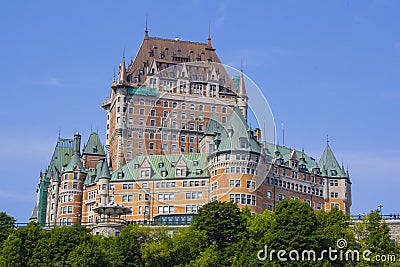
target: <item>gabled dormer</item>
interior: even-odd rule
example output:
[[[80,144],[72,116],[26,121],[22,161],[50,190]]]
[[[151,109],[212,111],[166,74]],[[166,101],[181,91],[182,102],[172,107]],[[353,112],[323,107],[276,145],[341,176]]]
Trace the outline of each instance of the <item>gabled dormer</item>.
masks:
[[[175,176],[178,177],[186,177],[188,174],[188,167],[183,157],[181,155],[180,157],[176,163],[175,166]]]
[[[139,176],[138,178],[141,179],[151,178],[152,174],[152,168],[151,164],[146,156],[143,161],[139,168],[140,169]]]
[[[289,159],[290,167],[294,169],[298,169],[299,165],[299,162],[297,154],[295,149],[293,149],[291,155]]]

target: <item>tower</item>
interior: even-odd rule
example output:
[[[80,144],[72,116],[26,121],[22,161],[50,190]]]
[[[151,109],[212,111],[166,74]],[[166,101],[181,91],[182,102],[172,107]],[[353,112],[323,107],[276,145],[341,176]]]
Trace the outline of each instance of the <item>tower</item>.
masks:
[[[330,147],[328,141],[322,156],[319,162],[319,165],[322,171],[322,175],[325,180],[324,188],[325,194],[325,210],[328,211],[333,207],[336,207],[343,211],[347,214],[350,214],[350,206],[352,205],[351,194],[351,184],[350,179],[348,173],[339,164]]]
[[[87,173],[81,161],[80,154],[80,148],[81,136],[78,132],[74,136],[74,149],[72,157],[68,164],[64,169],[62,173],[61,184],[59,192],[58,205],[58,223],[66,225],[70,225],[74,223],[81,223],[82,210],[83,188],[83,184]]]

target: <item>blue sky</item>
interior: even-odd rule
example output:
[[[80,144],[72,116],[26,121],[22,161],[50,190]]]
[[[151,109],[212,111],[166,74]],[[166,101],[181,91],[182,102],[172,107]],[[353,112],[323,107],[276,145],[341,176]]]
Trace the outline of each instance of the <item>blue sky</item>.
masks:
[[[75,131],[80,131],[86,141],[91,129],[96,130],[104,137],[105,114],[99,106],[108,95],[114,67],[119,65],[124,46],[127,58],[134,57],[142,41],[146,14],[149,18],[149,35],[154,36],[206,42],[210,20],[213,46],[224,63],[239,68],[242,59],[245,72],[263,91],[271,107],[279,132],[284,123],[286,146],[304,150],[319,159],[324,149],[328,132],[331,146],[339,161],[348,166],[353,184],[353,214],[368,212],[382,202],[384,213],[400,213],[396,196],[400,183],[399,171],[400,161],[399,121],[400,109],[400,1],[262,1],[246,3],[242,1],[193,1],[83,1],[6,1],[0,10],[0,71],[2,102],[0,109],[1,128],[0,135],[0,162],[1,166],[0,209],[14,216],[21,222],[27,222],[34,204],[39,171],[47,167],[60,129],[62,137],[72,137]]]

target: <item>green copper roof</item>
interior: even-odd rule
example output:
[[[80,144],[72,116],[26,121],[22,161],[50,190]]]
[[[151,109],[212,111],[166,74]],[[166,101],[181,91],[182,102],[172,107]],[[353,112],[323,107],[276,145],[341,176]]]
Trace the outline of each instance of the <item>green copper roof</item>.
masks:
[[[144,178],[159,179],[184,178],[208,178],[206,154],[194,153],[188,154],[160,155],[141,156],[137,157],[111,174],[111,180],[115,181],[126,180],[141,180],[141,170],[151,168],[151,172],[150,177],[146,177]],[[176,176],[176,168],[182,168],[181,163],[184,163],[187,171],[184,177]],[[148,165],[148,167],[141,168],[142,164]]]
[[[272,160],[277,159],[283,159],[284,163],[285,166],[289,166],[289,162],[292,154],[293,153],[293,149],[282,146],[275,145],[270,143],[265,142],[263,143],[264,147],[264,151],[266,155],[268,162],[272,163]],[[299,161],[299,165],[304,164],[306,168],[310,173],[313,168],[319,168],[319,166],[315,160],[313,159],[303,151],[294,150],[296,151],[297,157]],[[274,153],[278,150],[279,154]]]
[[[234,150],[247,151],[251,152],[260,153],[261,151],[260,147],[257,141],[253,137],[251,129],[239,108],[235,105],[226,126],[226,131],[221,132],[220,136],[221,142],[218,147],[216,151],[230,151]],[[228,132],[232,133],[230,138]]]
[[[97,175],[98,179],[111,179],[111,177],[108,165],[106,160],[105,159],[101,162],[101,169],[99,174]]]
[[[329,177],[346,177],[346,173],[344,173],[338,162],[335,157],[329,145],[328,143],[323,154],[319,162],[319,166],[323,169],[324,169],[323,175],[325,175]]]
[[[233,80],[235,87],[236,91],[238,91],[240,84],[241,80],[240,75],[235,75],[234,77],[233,75]]]
[[[78,169],[78,170],[82,172],[86,172],[85,168],[84,168],[79,155],[80,154],[74,153],[70,161],[66,167],[65,166],[64,172],[73,172],[77,167]]]
[[[50,183],[50,179],[53,179],[53,181],[59,181],[62,168],[67,165],[70,161],[73,153],[74,147],[74,139],[70,139],[58,138],[52,157],[48,166],[45,173],[41,173],[40,182],[39,194],[39,198],[36,209],[37,209],[37,220],[39,225],[44,225],[46,220],[46,210],[47,204],[48,188]]]
[[[92,132],[86,144],[83,149],[83,154],[94,155],[105,156],[105,152],[100,140],[98,133]]]
[[[214,134],[219,133],[222,131],[223,127],[219,122],[217,114],[214,112],[213,112],[211,117],[207,125],[206,132],[205,130],[204,135],[216,135]]]
[[[128,89],[128,93],[132,95],[139,95],[152,96],[156,96],[156,88],[146,88],[142,87],[138,88],[133,87],[129,87]]]

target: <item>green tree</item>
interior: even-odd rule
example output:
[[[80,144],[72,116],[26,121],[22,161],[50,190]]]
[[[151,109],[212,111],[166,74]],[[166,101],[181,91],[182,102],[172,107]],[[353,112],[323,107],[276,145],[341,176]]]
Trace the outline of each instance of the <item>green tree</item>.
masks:
[[[276,219],[276,223],[272,230],[271,240],[268,245],[268,251],[274,250],[278,251],[283,250],[287,252],[294,250],[300,252],[300,260],[302,251],[314,250],[317,256],[320,252],[320,237],[317,232],[319,224],[315,213],[307,203],[296,200],[289,201],[285,200],[277,204],[275,211]],[[289,262],[291,266],[318,266],[322,263],[316,261],[289,261],[287,262],[278,260],[275,254],[274,260],[276,259],[275,264],[282,266],[286,266]],[[289,259],[288,255],[285,256]]]
[[[348,215],[346,215],[340,210],[336,206],[328,212],[322,211],[316,213],[320,226],[318,233],[320,237],[320,243],[321,249],[325,249],[328,250],[329,248],[336,249],[342,249],[338,246],[338,242],[342,242],[343,239],[346,243],[342,250],[354,250],[360,248],[356,242],[355,238],[354,233],[350,228],[350,219]],[[326,258],[325,262],[332,266],[352,266],[357,262],[348,260],[344,261],[333,261],[329,262]]]
[[[108,266],[106,259],[106,256],[100,245],[100,241],[98,236],[93,236],[89,242],[81,244],[75,247],[68,256],[67,261],[67,265],[73,267],[88,267],[95,266],[97,267]]]
[[[392,242],[389,233],[390,229],[388,225],[381,218],[378,210],[372,211],[364,217],[363,221],[354,227],[355,234],[358,242],[361,247],[361,250],[368,250],[373,253],[368,257],[373,260],[375,259],[377,255],[394,255],[399,254],[395,246]],[[363,257],[362,260],[357,266],[396,266],[391,262],[375,262],[365,261]]]
[[[24,262],[23,253],[23,243],[19,237],[14,233],[9,235],[7,239],[4,241],[2,250],[0,254],[0,266],[3,267],[12,266],[14,267],[25,266]]]
[[[0,212],[0,245],[5,240],[12,231],[14,229],[15,219],[4,212]]]
[[[34,251],[36,247],[38,242],[44,237],[46,233],[34,222],[30,222],[27,226],[19,228],[6,239],[3,244],[2,261],[10,263],[8,262],[16,261],[17,254],[20,261],[23,266],[27,266],[32,265],[32,261],[34,260]],[[7,266],[13,266],[10,264],[4,264]]]
[[[237,205],[231,202],[221,202],[215,201],[208,204],[204,205],[192,222],[193,228],[200,231],[205,231],[207,238],[208,245],[215,244],[219,248],[223,248],[232,243],[234,243],[240,240],[240,233],[245,232],[245,222]]]
[[[142,256],[145,262],[145,266],[158,267],[169,266],[173,266],[173,261],[171,256],[172,252],[172,239],[168,233],[168,228],[154,228],[151,234],[151,239],[147,242],[142,244],[141,249]]]
[[[195,229],[192,225],[187,228],[184,228],[179,231],[173,236],[172,241],[172,256],[171,256],[173,260],[175,265],[185,266],[187,264],[198,257],[202,251],[206,248],[207,238],[206,232]]]
[[[63,227],[57,227],[50,231],[46,237],[39,240],[38,244],[35,248],[33,257],[32,262],[32,266],[43,265],[57,266],[61,265],[62,266],[66,265],[66,262],[69,255],[76,247],[89,242],[91,238],[91,236],[88,229],[82,226],[74,225],[75,226]]]

